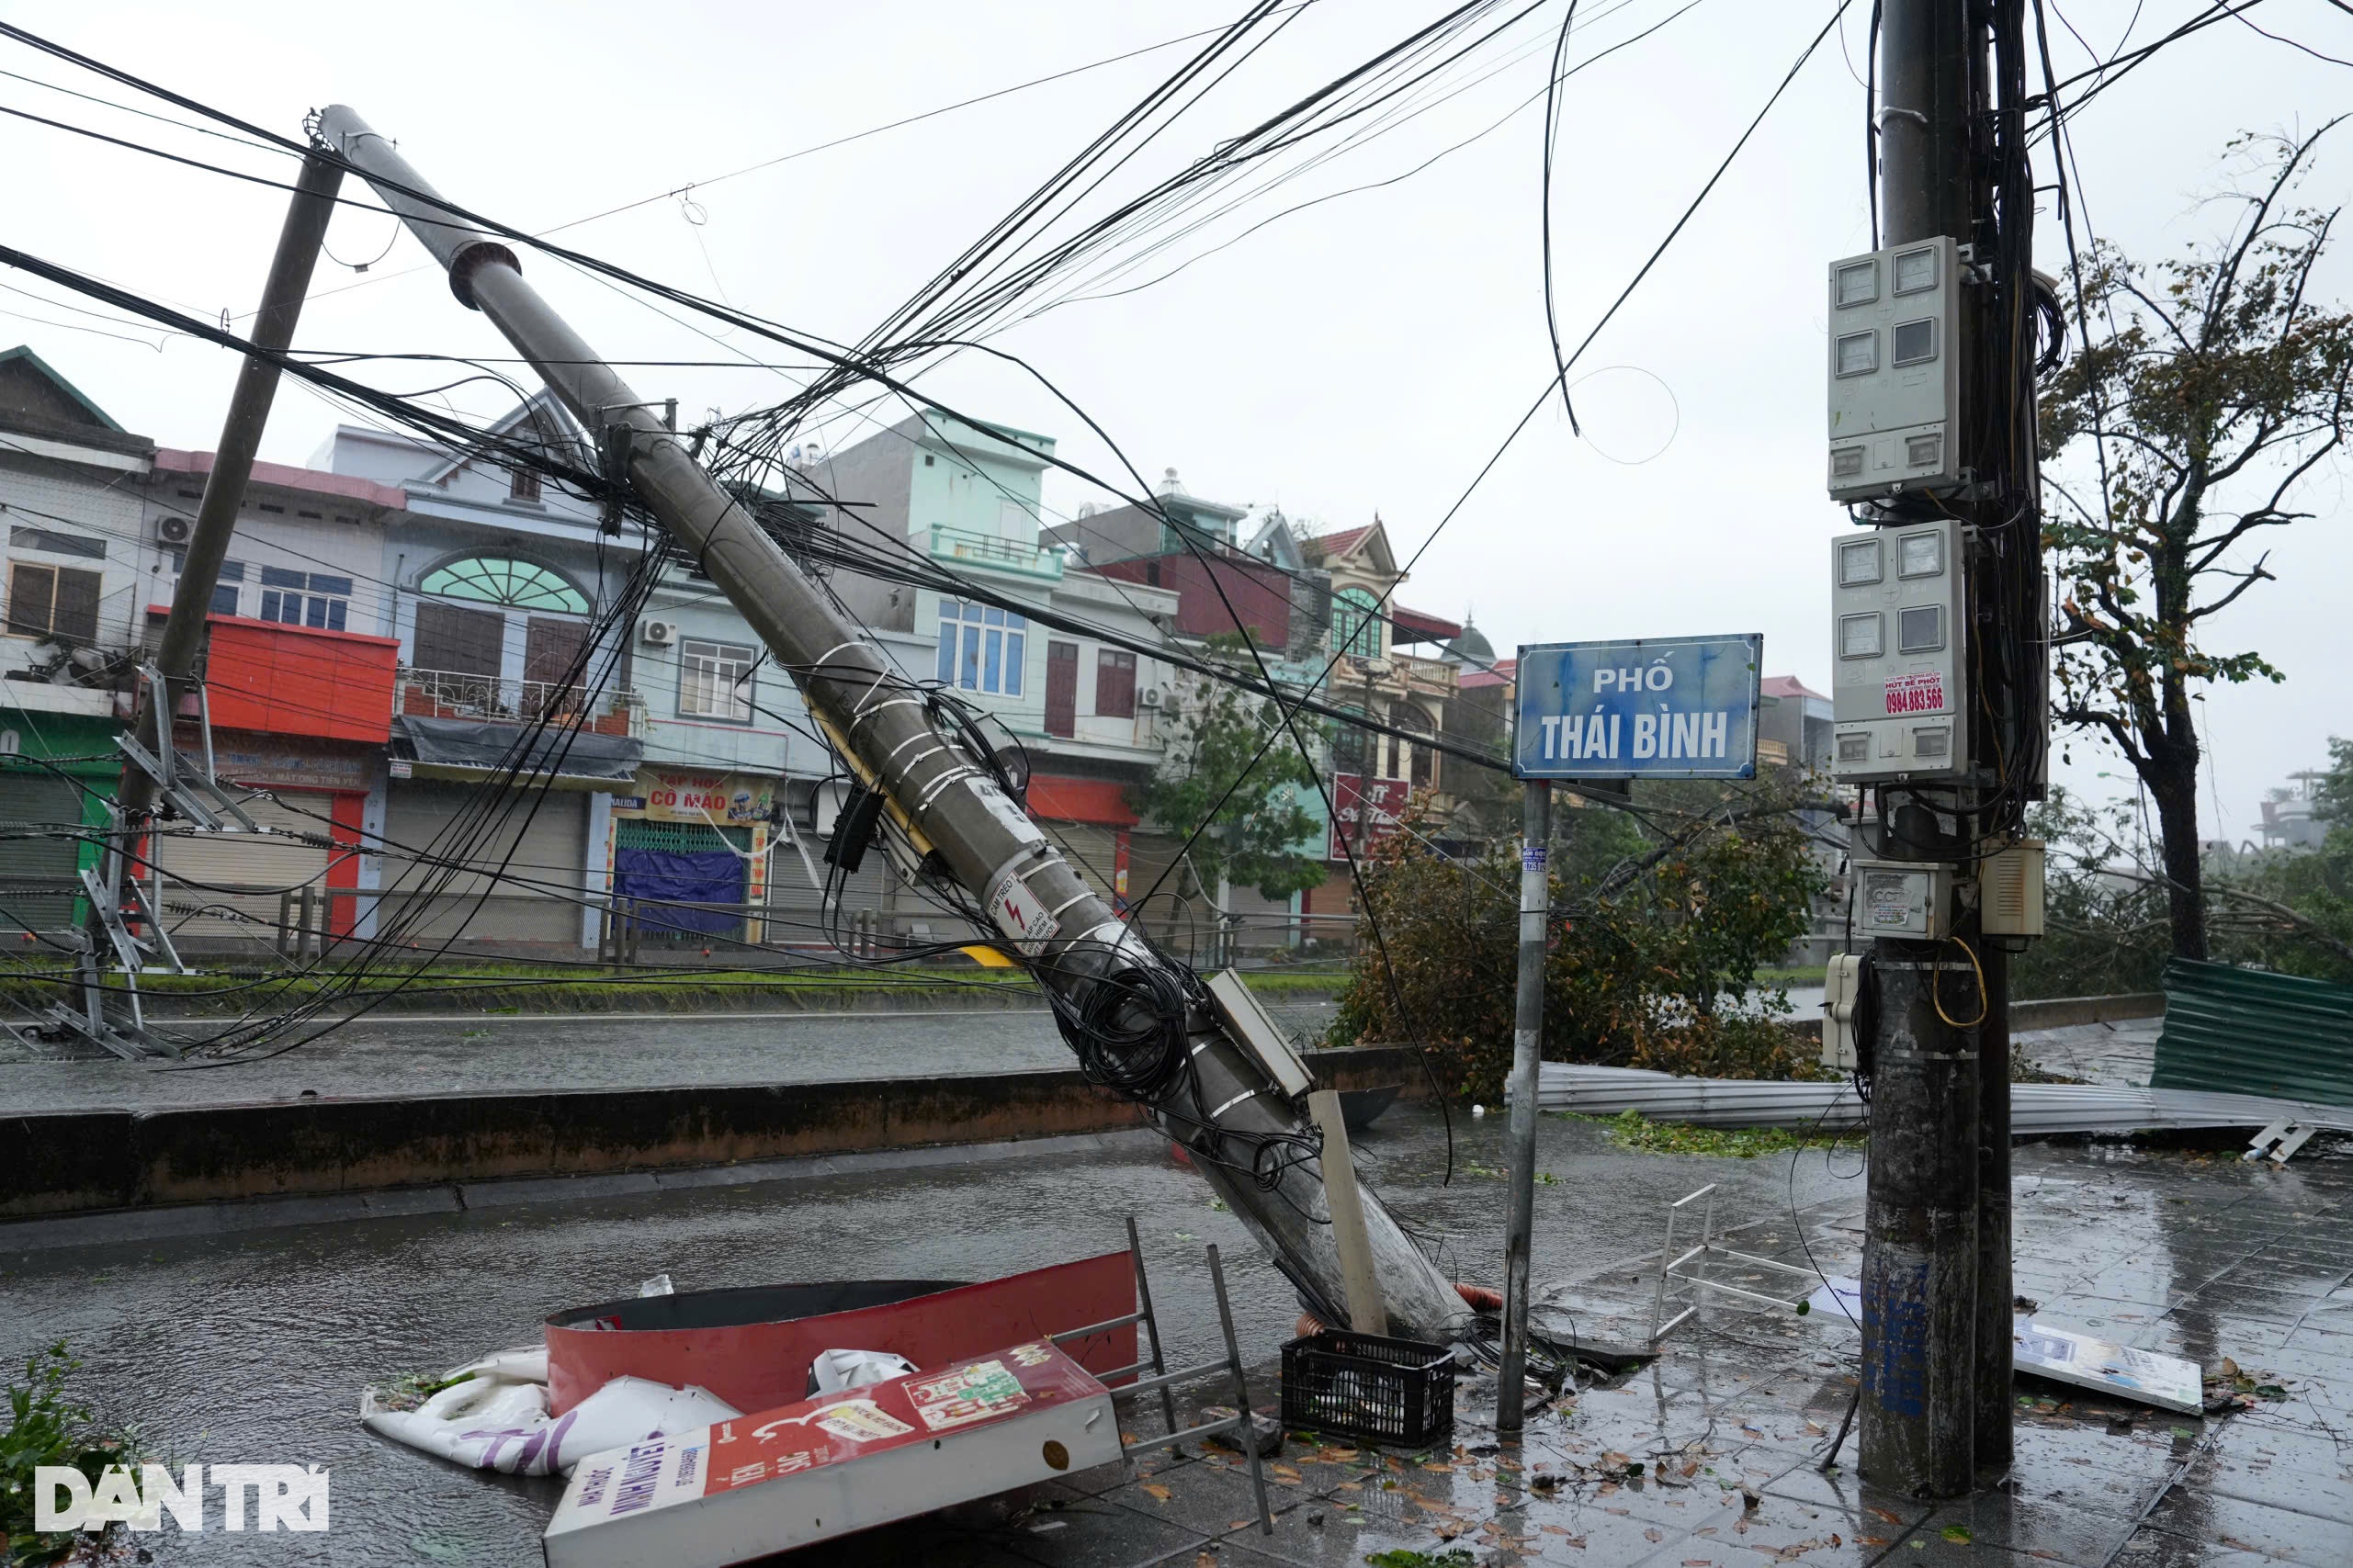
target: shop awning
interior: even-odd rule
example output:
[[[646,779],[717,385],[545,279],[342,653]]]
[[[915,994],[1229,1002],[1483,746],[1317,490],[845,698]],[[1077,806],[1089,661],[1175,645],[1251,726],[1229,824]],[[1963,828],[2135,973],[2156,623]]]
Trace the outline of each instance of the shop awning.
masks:
[[[1029,781],[1026,801],[1031,815],[1041,819],[1122,828],[1134,826],[1139,818],[1126,802],[1126,786],[1115,781],[1075,778],[1036,773]]]
[[[479,719],[426,716],[402,714],[391,717],[392,755],[424,767],[465,769],[485,773],[513,772],[526,777],[552,771],[560,780],[587,780],[628,784],[633,782],[645,752],[641,738],[599,734],[592,729],[540,727]]]

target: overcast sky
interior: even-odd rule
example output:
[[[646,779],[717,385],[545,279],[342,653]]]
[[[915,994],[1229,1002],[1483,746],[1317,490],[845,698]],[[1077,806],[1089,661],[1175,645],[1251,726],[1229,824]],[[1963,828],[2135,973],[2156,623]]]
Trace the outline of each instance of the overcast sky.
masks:
[[[654,196],[559,236],[571,246],[830,339],[854,340],[1178,63],[1190,45],[1165,48],[729,179],[717,176],[874,127],[1217,26],[1230,12],[1210,4],[1040,0],[870,6],[413,3],[393,10],[253,4],[135,6],[7,6],[17,24],[290,135],[312,106],[350,103],[450,197],[535,232]],[[1560,10],[1547,6],[1498,40],[1421,113],[1281,185],[1001,338],[1089,412],[1150,478],[1173,466],[1190,492],[1343,526],[1382,517],[1402,556],[1420,548],[1549,378],[1539,248],[1540,95]],[[1857,0],[1688,228],[1583,360],[1578,440],[1555,404],[1542,412],[1418,562],[1401,603],[1476,621],[1495,642],[1761,630],[1768,668],[1828,690],[1827,539],[1845,520],[1822,494],[1825,264],[1870,245],[1862,152],[1865,0]],[[1555,279],[1564,337],[1578,343],[1664,235],[1834,7],[1816,0],[1584,0],[1571,60],[1666,23],[1567,83],[1555,194]],[[0,166],[9,170],[7,243],[210,318],[251,311],[283,209],[284,195],[17,120],[0,125]],[[2312,130],[2347,101],[2348,72],[2232,23],[2208,28],[2132,73],[2076,121],[2082,208],[2099,235],[2154,256],[2214,233],[2223,142],[2238,130]],[[2314,519],[2268,541],[2277,574],[2209,627],[2217,649],[2259,648],[2289,673],[2286,685],[2212,694],[2207,832],[2246,838],[2262,792],[2352,728],[2353,570],[2340,466],[2304,488]],[[26,341],[127,426],[171,446],[211,447],[235,361],[211,345],[70,311],[53,286],[0,272],[0,344]],[[367,353],[507,354],[385,214],[340,211],[298,343]],[[1435,4],[1318,0],[1100,193],[1130,195],[1437,16]],[[741,329],[705,336],[604,281],[530,254],[525,270],[590,342],[615,359],[790,359]],[[288,161],[60,95],[22,77],[130,102],[128,91],[14,43],[0,44],[0,103],[282,179]],[[951,405],[1060,438],[1064,457],[1107,473],[1114,459],[1074,416],[1019,369],[965,355],[922,383]],[[629,370],[642,396],[681,398],[688,421],[777,400],[801,375],[752,368]],[[2155,38],[2206,7],[2182,0],[2074,0],[2065,17],[2100,54]],[[2324,0],[2266,0],[2249,19],[2327,53],[2353,59],[2353,20]],[[263,456],[304,462],[339,414],[288,381]],[[2353,126],[2324,152],[2305,197],[2334,207],[2353,185]],[[2116,789],[2121,764],[2080,740],[2058,776],[2088,794]],[[388,363],[361,371],[378,386],[413,391],[471,373],[444,365]],[[445,394],[459,412],[492,415],[509,396],[480,382]],[[2052,47],[2063,76],[2091,58],[2063,28]],[[1102,498],[1056,475],[1049,509]],[[2344,257],[2325,269],[2324,297],[2353,295]],[[2037,260],[2056,271],[2065,245],[2046,220]],[[848,416],[825,434],[838,446],[862,432]],[[1386,182],[1275,218],[1305,199]]]

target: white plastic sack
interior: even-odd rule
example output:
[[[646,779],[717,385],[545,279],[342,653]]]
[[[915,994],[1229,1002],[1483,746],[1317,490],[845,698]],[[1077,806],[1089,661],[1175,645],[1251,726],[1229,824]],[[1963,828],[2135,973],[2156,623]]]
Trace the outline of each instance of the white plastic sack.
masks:
[[[918,1369],[909,1360],[892,1353],[837,1348],[822,1351],[811,1365],[811,1381],[817,1395],[874,1384],[910,1374]]]
[[[527,1382],[544,1384],[549,1382],[548,1351],[542,1343],[492,1353],[445,1374],[444,1382],[462,1377],[491,1378],[511,1382]]]
[[[561,1417],[550,1417],[545,1383],[480,1375],[438,1392],[414,1411],[375,1409],[372,1396],[363,1405],[363,1423],[373,1432],[468,1467],[531,1475],[567,1472],[583,1457],[657,1435],[671,1435],[737,1417],[741,1413],[698,1386],[677,1388],[634,1377],[616,1378]]]

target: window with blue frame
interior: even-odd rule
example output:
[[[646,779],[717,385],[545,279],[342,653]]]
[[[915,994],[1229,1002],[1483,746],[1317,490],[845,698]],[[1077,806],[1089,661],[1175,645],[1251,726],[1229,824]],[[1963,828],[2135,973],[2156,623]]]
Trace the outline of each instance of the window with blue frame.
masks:
[[[1331,611],[1332,645],[1337,655],[1368,659],[1381,657],[1382,632],[1378,604],[1374,595],[1361,589],[1350,588],[1334,594]]]
[[[937,671],[939,682],[964,689],[1013,696],[1023,693],[1027,621],[1019,614],[967,601],[942,599]]]
[[[355,586],[353,578],[265,567],[259,572],[261,589],[259,619],[288,625],[342,632],[346,629],[349,598]]]
[[[224,559],[221,566],[209,609],[209,614],[232,616],[239,615],[240,586],[246,579],[246,563],[233,559]],[[168,553],[175,580],[184,573],[186,551],[174,547]]]

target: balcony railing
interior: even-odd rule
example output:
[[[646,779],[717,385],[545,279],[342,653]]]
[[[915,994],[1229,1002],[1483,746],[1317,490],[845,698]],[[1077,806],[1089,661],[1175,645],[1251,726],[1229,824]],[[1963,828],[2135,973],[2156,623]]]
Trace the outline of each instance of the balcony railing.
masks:
[[[958,559],[1017,573],[1058,580],[1063,576],[1066,552],[1063,547],[1047,547],[933,524],[931,528],[930,553],[935,558]]]
[[[597,693],[567,683],[513,680],[470,673],[408,669],[401,671],[399,712],[413,716],[480,719],[520,723],[545,721],[590,728],[595,733],[618,736],[642,735],[646,706],[635,691],[607,689]]]
[[[1420,685],[1454,688],[1457,683],[1460,672],[1459,667],[1447,661],[1407,655],[1397,657],[1397,661],[1400,671],[1408,681]]]

